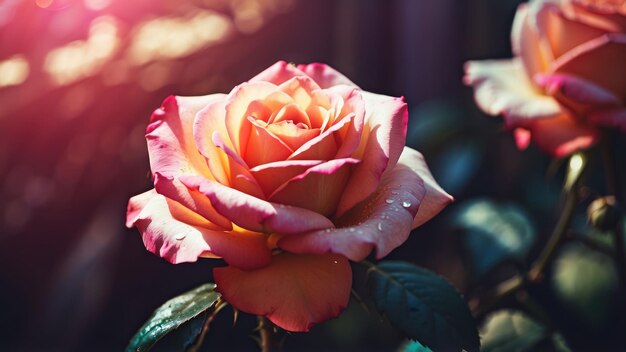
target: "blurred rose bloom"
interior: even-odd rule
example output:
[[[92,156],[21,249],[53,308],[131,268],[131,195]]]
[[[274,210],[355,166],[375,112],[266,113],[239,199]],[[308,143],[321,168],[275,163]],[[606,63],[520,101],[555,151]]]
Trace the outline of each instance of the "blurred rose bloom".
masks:
[[[434,181],[421,154],[404,146],[408,115],[404,100],[363,91],[337,71],[323,64],[293,65],[280,62],[235,88],[229,93],[194,97],[169,97],[152,116],[146,134],[155,189],[131,198],[128,206],[127,225],[138,227],[148,250],[174,263],[197,261],[198,257],[222,258],[229,266],[214,268],[214,277],[219,291],[231,305],[245,312],[266,316],[280,327],[293,331],[307,331],[312,325],[337,316],[348,303],[352,277],[349,260],[361,261],[375,249],[377,258],[382,258],[406,240],[411,230],[436,214],[452,200]]]
[[[503,115],[508,129],[513,129],[518,147],[524,150],[531,141],[555,156],[564,156],[593,145],[599,137],[601,127],[616,128],[626,133],[626,2],[612,0],[533,0],[518,7],[512,30],[512,44],[515,57],[510,60],[476,61],[467,63],[465,82],[475,88],[475,97],[478,104],[485,112],[494,115]]]

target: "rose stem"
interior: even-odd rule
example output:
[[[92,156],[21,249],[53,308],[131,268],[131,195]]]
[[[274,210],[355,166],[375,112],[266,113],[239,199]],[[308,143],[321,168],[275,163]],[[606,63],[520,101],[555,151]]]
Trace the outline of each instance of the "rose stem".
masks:
[[[480,316],[484,314],[503,299],[517,292],[524,287],[527,282],[534,283],[540,281],[544,270],[551,261],[564,237],[571,221],[576,206],[578,202],[579,189],[582,177],[579,175],[585,171],[582,169],[574,182],[569,189],[566,190],[566,198],[564,207],[548,242],[540,255],[535,261],[525,276],[516,275],[500,283],[491,295],[485,300],[481,300],[474,310],[475,316]],[[586,167],[586,160],[583,160],[582,168]]]
[[[276,328],[274,324],[270,322],[267,318],[258,315],[258,327],[260,338],[260,345],[262,352],[278,352],[281,350],[279,342],[276,335]]]
[[[603,159],[604,169],[607,181],[607,189],[609,194],[615,196],[618,207],[623,205],[621,197],[620,187],[619,187],[615,156],[612,147],[614,134],[610,131],[604,131],[601,144]],[[615,249],[614,256],[617,268],[620,278],[620,289],[623,291],[626,287],[626,258],[622,218],[616,224],[612,232],[614,237]]]

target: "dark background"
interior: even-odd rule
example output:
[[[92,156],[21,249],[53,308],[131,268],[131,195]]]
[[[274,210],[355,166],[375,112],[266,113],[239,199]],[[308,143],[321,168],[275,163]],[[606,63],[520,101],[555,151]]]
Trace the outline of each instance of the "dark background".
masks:
[[[534,215],[537,227],[553,222],[560,181],[546,176],[549,159],[533,148],[520,154],[499,119],[486,117],[474,106],[471,89],[462,86],[463,63],[469,59],[510,57],[509,31],[518,0],[208,0],[178,1],[132,0],[7,0],[0,2],[0,305],[0,351],[120,351],[153,310],[167,299],[211,279],[212,260],[174,266],[146,251],[137,230],[123,227],[127,198],[151,188],[144,132],[150,114],[167,95],[200,95],[227,91],[281,59],[297,63],[324,62],[338,69],[365,90],[407,98],[411,114],[407,144],[423,151],[437,179],[458,201],[434,220],[415,231],[407,243],[389,256],[433,268],[464,291],[471,285],[458,234],[447,226],[450,211],[475,195],[516,201]],[[286,350],[395,350],[402,340],[375,316],[353,307],[341,318],[314,328],[311,334],[293,334],[287,338]],[[251,334],[255,319],[242,315],[233,331],[230,311],[221,314],[207,338],[206,350],[256,350]],[[18,64],[6,68],[7,59]]]

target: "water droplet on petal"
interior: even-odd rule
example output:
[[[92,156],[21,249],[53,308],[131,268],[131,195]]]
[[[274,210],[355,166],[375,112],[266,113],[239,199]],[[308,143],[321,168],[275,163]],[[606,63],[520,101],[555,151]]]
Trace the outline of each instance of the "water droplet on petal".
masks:
[[[186,235],[182,234],[177,234],[179,235],[176,235],[175,239],[179,241],[180,241],[186,238]]]
[[[330,233],[331,231],[331,229],[325,229],[325,230],[326,233]]]
[[[402,204],[402,205],[404,208],[408,208],[412,205],[411,202],[407,201],[404,201]]]
[[[335,263],[333,264],[338,264],[338,261],[336,260],[332,261]]]
[[[377,227],[379,231],[383,231],[383,227],[382,223],[378,223]]]
[[[349,227],[349,232],[355,232],[356,230],[355,229],[351,227],[350,229]]]
[[[390,204],[394,203],[394,199],[390,198],[389,198],[384,201],[388,204]]]

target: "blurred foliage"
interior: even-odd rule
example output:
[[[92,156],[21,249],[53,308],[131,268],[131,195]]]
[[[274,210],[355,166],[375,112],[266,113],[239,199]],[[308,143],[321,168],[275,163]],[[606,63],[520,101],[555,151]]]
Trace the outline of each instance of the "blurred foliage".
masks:
[[[496,266],[507,261],[517,263],[519,267],[525,260],[535,240],[535,230],[526,213],[516,206],[511,204],[499,204],[487,199],[475,199],[461,204],[457,209],[453,221],[453,226],[463,231],[465,245],[470,257],[475,275],[479,278],[488,273]]]
[[[567,308],[572,310],[577,318],[590,328],[600,329],[610,322],[606,320],[611,316],[617,297],[617,275],[611,258],[604,254],[589,249],[580,244],[572,244],[562,248],[562,252],[554,264],[554,275],[552,283],[555,293],[559,299]]]

